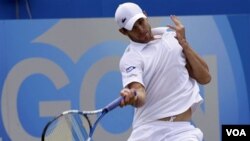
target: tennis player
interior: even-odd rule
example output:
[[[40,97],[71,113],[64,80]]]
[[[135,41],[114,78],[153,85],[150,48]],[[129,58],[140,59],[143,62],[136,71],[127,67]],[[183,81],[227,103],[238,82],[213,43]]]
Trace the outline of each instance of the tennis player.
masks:
[[[124,88],[121,91],[121,95],[125,97],[119,106],[131,105],[135,107],[135,111],[133,123],[133,130],[128,141],[203,141],[203,134],[200,129],[191,124],[192,114],[203,100],[199,92],[199,88],[198,84],[204,85],[210,82],[211,78],[208,66],[204,60],[192,49],[185,36],[185,28],[179,19],[175,16],[169,16],[175,25],[168,25],[165,27],[152,28],[144,11],[135,3],[126,2],[118,6],[115,13],[115,20],[119,27],[119,31],[130,39],[130,43],[127,47],[120,61],[120,68]]]

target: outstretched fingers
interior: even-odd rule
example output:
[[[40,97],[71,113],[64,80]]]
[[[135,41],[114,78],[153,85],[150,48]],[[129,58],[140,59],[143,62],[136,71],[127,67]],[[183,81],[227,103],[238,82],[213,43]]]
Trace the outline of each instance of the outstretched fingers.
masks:
[[[173,21],[174,25],[167,25],[167,27],[168,27],[176,32],[176,38],[179,39],[185,39],[185,30],[184,26],[178,18],[178,17],[174,15],[170,15],[171,20]]]

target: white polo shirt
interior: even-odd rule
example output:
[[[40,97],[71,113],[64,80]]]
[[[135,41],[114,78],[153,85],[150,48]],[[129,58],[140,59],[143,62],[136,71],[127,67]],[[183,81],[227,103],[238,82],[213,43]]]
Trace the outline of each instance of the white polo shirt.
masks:
[[[199,88],[197,82],[189,76],[188,72],[185,66],[186,64],[186,60],[181,47],[178,42],[175,38],[175,32],[171,31],[167,31],[166,28],[159,28],[155,29],[152,29],[154,35],[156,39],[145,44],[133,42],[133,41],[129,44],[124,53],[120,61],[120,68],[123,82],[123,86],[126,87],[129,83],[134,82],[139,82],[145,87],[146,91],[146,102],[142,107],[135,109],[133,125],[134,128],[138,126],[152,121],[171,116],[179,114],[185,111],[191,106],[194,112],[194,109],[197,105],[202,102],[202,98],[199,93]]]

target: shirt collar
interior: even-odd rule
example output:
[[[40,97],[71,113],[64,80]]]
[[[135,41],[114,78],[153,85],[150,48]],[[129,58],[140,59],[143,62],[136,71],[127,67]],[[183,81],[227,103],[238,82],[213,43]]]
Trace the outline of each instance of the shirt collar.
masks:
[[[152,32],[154,36],[155,39],[147,43],[141,43],[135,42],[131,40],[130,41],[130,45],[134,47],[133,48],[138,50],[139,51],[140,51],[145,47],[153,42],[154,42],[162,37],[162,36],[166,31],[168,28],[169,27],[159,27],[155,28],[152,28]]]
[[[130,40],[130,45],[135,49],[139,51],[141,51],[148,45],[152,43],[161,38],[161,36],[155,35],[154,40],[151,41],[147,43],[140,43]]]
[[[133,48],[134,49],[139,50],[137,51],[141,51],[144,47],[148,45],[148,43],[141,43],[135,42],[131,40],[130,39],[130,44]]]

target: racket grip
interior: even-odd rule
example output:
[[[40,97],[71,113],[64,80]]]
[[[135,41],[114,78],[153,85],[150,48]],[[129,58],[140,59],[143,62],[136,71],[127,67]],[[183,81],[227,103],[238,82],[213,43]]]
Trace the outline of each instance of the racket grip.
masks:
[[[121,102],[124,97],[121,96],[119,97],[105,107],[105,110],[108,112],[114,109],[119,106]],[[136,90],[135,92],[134,90],[134,96],[138,95],[137,94]]]
[[[106,109],[107,111],[108,112],[114,109],[119,106],[123,98],[121,95],[120,97],[119,97],[105,107],[105,111]]]

